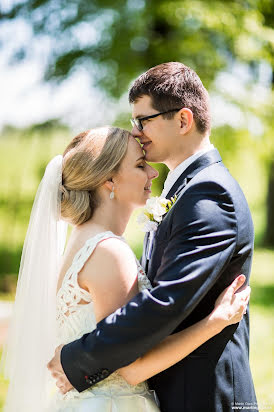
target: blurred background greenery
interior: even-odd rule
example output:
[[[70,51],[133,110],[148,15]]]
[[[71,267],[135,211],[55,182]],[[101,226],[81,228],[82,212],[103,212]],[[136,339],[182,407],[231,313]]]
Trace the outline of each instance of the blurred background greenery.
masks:
[[[26,45],[18,40],[9,56],[9,65],[17,65],[31,58],[32,44],[39,44],[40,55],[43,55],[43,82],[57,88],[70,78],[84,71],[90,80],[91,93],[104,93],[104,106],[100,101],[93,112],[88,113],[85,122],[81,122],[85,104],[77,94],[67,96],[77,102],[76,109],[66,117],[52,118],[51,114],[42,122],[22,127],[12,124],[3,124],[0,136],[0,174],[0,296],[2,300],[9,300],[13,298],[22,247],[34,195],[47,163],[56,154],[61,153],[71,138],[86,125],[92,127],[110,120],[118,126],[129,128],[130,109],[126,97],[128,87],[135,77],[152,66],[167,61],[181,61],[196,70],[210,93],[213,117],[212,141],[219,150],[226,165],[242,187],[251,209],[256,233],[254,262],[252,271],[251,326],[251,365],[261,410],[273,410],[273,319],[274,285],[273,275],[274,261],[274,141],[273,137],[274,33],[274,13],[273,0],[213,0],[209,1],[187,0],[118,0],[114,2],[107,0],[16,0],[0,4],[0,28],[15,27],[24,22],[31,32],[31,40]],[[132,218],[125,236],[139,257],[141,253],[143,234],[136,227],[136,213]],[[157,165],[161,176],[153,186],[153,195],[160,194],[167,170],[164,166]],[[0,375],[0,410],[8,384]],[[6,40],[0,33],[0,44],[2,49]],[[113,111],[113,116],[109,117],[109,111]]]

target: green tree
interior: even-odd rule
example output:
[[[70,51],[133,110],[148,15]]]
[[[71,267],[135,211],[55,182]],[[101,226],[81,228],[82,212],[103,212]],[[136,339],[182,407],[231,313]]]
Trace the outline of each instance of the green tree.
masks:
[[[147,68],[167,60],[182,60],[201,73],[206,86],[210,85],[219,71],[227,67],[233,58],[249,63],[256,73],[256,63],[264,59],[273,64],[273,31],[272,0],[212,0],[208,2],[200,0],[141,0],[137,2],[132,0],[118,0],[114,2],[107,0],[77,0],[30,0],[16,3],[9,9],[2,9],[0,13],[0,22],[21,18],[29,22],[36,36],[49,38],[53,41],[45,75],[47,79],[63,79],[78,65],[89,67],[91,62],[99,68],[95,73],[99,82],[111,95],[118,96],[127,89],[128,84],[134,77]],[[14,57],[24,58],[29,51],[20,48],[15,50]]]
[[[113,97],[119,98],[127,89],[131,81],[141,72],[152,66],[166,61],[179,60],[190,66],[198,72],[207,88],[212,89],[217,75],[223,70],[229,70],[235,61],[245,64],[249,71],[250,79],[248,87],[257,82],[260,68],[263,63],[272,69],[272,81],[269,85],[269,96],[265,105],[258,107],[236,98],[233,103],[257,117],[264,123],[264,129],[259,150],[263,160],[268,165],[269,185],[266,240],[274,247],[274,225],[269,224],[274,221],[273,194],[273,180],[271,170],[273,170],[274,147],[271,136],[273,125],[271,110],[273,100],[274,68],[274,31],[273,26],[274,16],[273,0],[213,0],[209,1],[197,0],[118,0],[114,2],[109,0],[29,0],[27,1],[16,1],[9,7],[0,7],[0,22],[12,21],[18,18],[25,19],[31,25],[34,35],[43,41],[47,39],[51,45],[45,72],[45,80],[62,81],[79,66],[86,69],[97,83]],[[29,47],[18,47],[14,52],[14,58],[21,59],[29,54]]]

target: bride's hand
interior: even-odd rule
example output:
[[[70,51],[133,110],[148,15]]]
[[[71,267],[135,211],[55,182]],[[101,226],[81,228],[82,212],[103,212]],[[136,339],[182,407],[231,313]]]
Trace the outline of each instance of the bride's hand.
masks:
[[[240,322],[246,312],[247,306],[249,301],[251,289],[248,285],[242,291],[238,292],[237,291],[244,283],[246,279],[245,275],[240,275],[235,279],[229,287],[228,287],[220,294],[215,303],[215,307],[212,313],[210,314],[210,318],[215,322],[220,325],[222,331],[226,326]]]

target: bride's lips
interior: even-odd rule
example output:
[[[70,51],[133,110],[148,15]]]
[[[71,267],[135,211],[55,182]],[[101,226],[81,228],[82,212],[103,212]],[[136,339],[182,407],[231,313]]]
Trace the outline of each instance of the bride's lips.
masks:
[[[144,188],[145,192],[150,193],[151,193],[151,186],[151,185]]]

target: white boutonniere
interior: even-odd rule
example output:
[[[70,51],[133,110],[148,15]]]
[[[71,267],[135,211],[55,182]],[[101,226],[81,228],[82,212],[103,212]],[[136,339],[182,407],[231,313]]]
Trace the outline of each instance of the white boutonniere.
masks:
[[[162,221],[164,215],[169,212],[177,200],[177,195],[169,200],[165,198],[157,197],[153,197],[147,200],[143,212],[138,216],[137,221],[141,226],[143,231],[148,232],[152,231],[156,231],[158,226]]]

